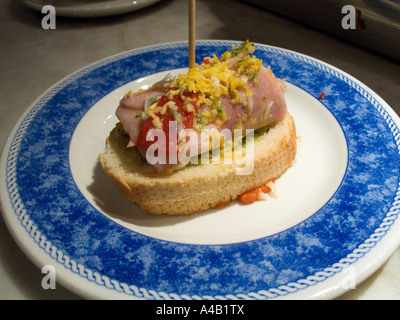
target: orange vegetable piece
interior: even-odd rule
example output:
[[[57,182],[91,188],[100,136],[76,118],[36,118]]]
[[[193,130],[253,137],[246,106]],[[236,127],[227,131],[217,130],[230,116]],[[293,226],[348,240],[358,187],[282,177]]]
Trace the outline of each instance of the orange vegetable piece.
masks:
[[[271,191],[271,189],[268,185],[264,184],[266,185],[262,185],[260,188],[262,192],[267,193]]]
[[[267,193],[271,191],[271,188],[266,184],[260,186],[245,192],[239,195],[238,198],[242,203],[249,204],[254,202],[258,199],[260,192]],[[270,180],[274,183],[275,181],[275,179]]]
[[[259,192],[260,192],[259,188],[255,188],[255,189],[250,190],[239,195],[239,200],[244,203],[247,204],[249,204],[255,202],[258,198]]]

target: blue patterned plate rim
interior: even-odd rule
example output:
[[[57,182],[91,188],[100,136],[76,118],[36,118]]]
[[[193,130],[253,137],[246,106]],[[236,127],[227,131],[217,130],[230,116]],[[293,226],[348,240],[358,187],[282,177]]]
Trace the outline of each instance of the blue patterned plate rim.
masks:
[[[147,47],[122,53],[100,61],[80,70],[57,83],[34,102],[16,124],[5,145],[1,159],[1,201],[3,216],[10,231],[22,249],[37,265],[52,264],[57,266],[59,281],[69,289],[85,297],[106,298],[161,299],[250,299],[334,297],[349,289],[339,283],[346,279],[346,270],[354,270],[359,283],[383,264],[399,245],[399,146],[400,142],[399,119],[392,109],[373,91],[346,73],[319,60],[288,50],[257,43],[257,55],[281,78],[317,98],[322,90],[327,94],[322,103],[337,120],[343,130],[348,148],[348,165],[342,182],[330,200],[305,221],[276,234],[256,240],[222,245],[191,245],[156,239],[129,230],[115,223],[100,213],[85,199],[72,178],[69,164],[68,151],[73,133],[80,120],[94,104],[107,94],[129,82],[158,72],[186,67],[188,52],[187,42],[177,42]],[[201,57],[215,53],[220,55],[238,41],[197,41],[196,56]]]

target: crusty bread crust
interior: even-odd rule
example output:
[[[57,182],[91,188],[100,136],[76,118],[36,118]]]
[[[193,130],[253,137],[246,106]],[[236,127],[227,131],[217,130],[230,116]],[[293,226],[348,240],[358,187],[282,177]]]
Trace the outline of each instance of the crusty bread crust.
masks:
[[[274,178],[278,177],[288,169],[295,159],[297,150],[297,142],[295,122],[290,114],[286,114],[282,119],[271,125],[268,131],[255,139],[254,148],[254,171],[248,175],[236,175],[236,164],[209,164],[189,165],[179,170],[164,174],[157,173],[142,157],[136,148],[126,148],[129,138],[124,136],[116,129],[111,132],[106,142],[106,151],[98,156],[104,170],[111,178],[118,189],[130,200],[137,203],[148,214],[187,215],[212,208],[223,202],[234,200],[242,193],[265,183]]]

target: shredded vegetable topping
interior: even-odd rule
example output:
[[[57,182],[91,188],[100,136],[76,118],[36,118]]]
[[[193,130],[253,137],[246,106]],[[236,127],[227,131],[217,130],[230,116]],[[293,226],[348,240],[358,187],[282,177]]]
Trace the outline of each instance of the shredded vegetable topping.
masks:
[[[178,109],[195,113],[192,125],[194,129],[199,130],[214,121],[219,128],[228,118],[221,105],[220,97],[225,95],[230,96],[232,104],[240,103],[252,110],[252,92],[249,87],[249,84],[259,84],[257,76],[259,71],[262,66],[262,60],[250,55],[255,51],[255,47],[249,41],[245,41],[238,47],[233,46],[232,51],[228,51],[223,54],[220,59],[215,55],[212,57],[206,57],[201,64],[189,69],[188,73],[179,75],[176,77],[163,82],[162,85],[167,89],[166,96],[169,102],[162,105],[159,104],[159,98],[148,101],[144,116],[145,118],[152,117],[154,127],[161,128],[162,124],[159,118],[159,114],[163,115],[168,112],[172,114],[175,120],[179,123],[181,120]],[[184,105],[178,107],[178,101]]]

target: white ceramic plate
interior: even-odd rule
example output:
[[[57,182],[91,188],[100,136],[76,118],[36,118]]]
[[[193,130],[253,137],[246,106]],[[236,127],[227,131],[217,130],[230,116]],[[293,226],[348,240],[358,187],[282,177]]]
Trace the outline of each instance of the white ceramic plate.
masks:
[[[71,17],[98,17],[114,15],[135,11],[151,5],[162,0],[84,0],[56,0],[52,1],[40,0],[22,0],[28,7],[41,12],[44,5],[53,5],[56,10],[56,14],[60,16]]]
[[[170,43],[131,51],[103,60],[74,73],[45,92],[23,115],[8,138],[1,159],[1,201],[3,215],[9,229],[22,249],[39,267],[48,264],[56,268],[57,280],[70,290],[86,298],[181,299],[282,299],[334,298],[365,279],[384,263],[400,244],[399,201],[399,119],[386,103],[362,83],[334,67],[310,57],[278,48],[257,44],[256,55],[286,82],[288,107],[296,122],[299,146],[296,162],[277,182],[278,198],[246,205],[235,202],[220,210],[212,210],[187,217],[150,216],[145,214],[118,193],[99,165],[97,155],[104,150],[104,141],[117,120],[114,114],[120,98],[130,89],[135,90],[149,85],[170,73],[176,74],[185,71],[188,54],[187,43]],[[197,59],[229,50],[235,41],[197,41]],[[323,100],[318,99],[322,91],[326,94]]]

